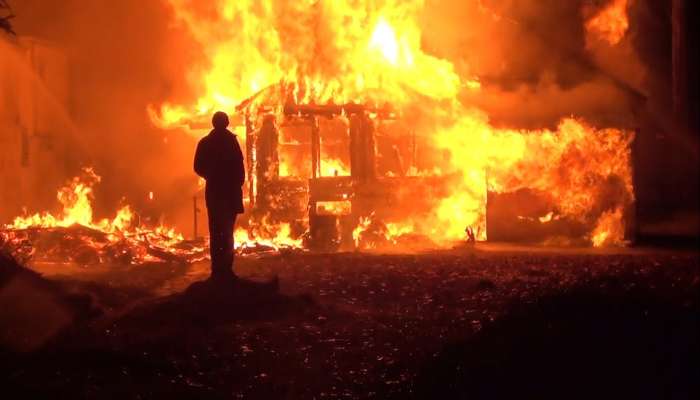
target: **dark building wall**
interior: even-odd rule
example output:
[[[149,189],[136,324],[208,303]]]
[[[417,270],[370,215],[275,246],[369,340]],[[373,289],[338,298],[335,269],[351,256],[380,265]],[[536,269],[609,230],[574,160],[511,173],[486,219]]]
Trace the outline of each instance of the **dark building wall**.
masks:
[[[637,209],[637,235],[640,240],[665,236],[698,236],[698,185],[700,165],[698,151],[698,95],[697,24],[691,21],[698,11],[698,2],[686,0],[644,0],[638,2],[632,13],[632,23],[636,30],[635,47],[647,69],[647,93],[646,106],[639,114],[639,127],[634,148],[634,163]]]
[[[13,38],[0,38],[0,57],[3,61],[0,66],[0,224],[7,222],[21,213],[25,206],[30,212],[52,209],[56,202],[56,191],[77,167],[72,165],[70,154],[74,152],[76,147],[67,110],[69,98],[67,75],[68,64],[64,53],[47,43],[24,37],[19,39]]]

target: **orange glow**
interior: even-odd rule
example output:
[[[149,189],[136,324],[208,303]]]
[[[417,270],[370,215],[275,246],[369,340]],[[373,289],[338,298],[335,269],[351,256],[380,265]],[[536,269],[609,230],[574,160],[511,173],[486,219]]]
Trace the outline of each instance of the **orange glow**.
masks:
[[[629,4],[629,0],[613,0],[608,5],[586,22],[586,29],[589,33],[594,35],[597,39],[605,41],[612,46],[617,45],[625,36],[629,28],[629,20],[627,11]]]
[[[93,210],[92,206],[93,190],[93,185],[100,182],[101,178],[89,167],[83,170],[83,176],[74,178],[64,187],[57,192],[57,198],[62,206],[62,213],[58,216],[45,212],[23,217],[16,217],[9,228],[16,229],[25,229],[31,227],[42,227],[46,228],[61,227],[68,227],[76,224],[112,233],[116,231],[121,231],[128,227],[133,215],[128,205],[121,208],[113,220],[104,219],[99,221],[93,221]]]
[[[411,222],[391,223],[384,224],[376,220],[374,214],[367,217],[361,217],[359,223],[353,231],[352,235],[356,248],[361,249],[374,249],[388,245],[394,245],[398,244],[398,240],[404,235],[412,233],[416,230]]]
[[[613,211],[608,211],[603,214],[598,221],[595,229],[592,234],[591,239],[592,244],[596,247],[615,246],[624,245],[624,234],[623,227],[619,222],[621,219],[623,214],[621,209],[618,208]]]
[[[475,114],[458,119],[457,124],[438,132],[438,145],[450,152],[455,160],[461,160],[455,166],[462,176],[461,187],[451,196],[443,200],[436,211],[438,224],[434,228],[434,233],[446,232],[448,237],[460,237],[467,226],[485,228],[484,212],[487,188],[496,192],[510,192],[525,188],[538,190],[548,198],[562,215],[586,223],[586,213],[596,205],[598,192],[606,186],[609,177],[618,176],[625,194],[619,201],[626,207],[633,199],[631,163],[631,133],[613,129],[597,130],[578,120],[572,119],[563,120],[556,132],[547,130],[526,132],[490,128],[484,115]],[[612,224],[611,218],[617,217],[616,224],[624,226],[621,213],[607,217],[606,224]],[[616,229],[611,234],[622,235],[625,229]],[[622,237],[615,237],[611,242],[618,243],[622,241]],[[481,236],[476,239],[485,239],[485,229],[481,229]]]
[[[541,223],[546,223],[552,221],[553,219],[557,219],[553,212],[550,212],[546,215],[538,218]]]
[[[128,204],[118,209],[114,218],[97,220],[93,219],[93,186],[101,181],[100,177],[96,175],[92,168],[85,168],[81,176],[73,178],[68,184],[57,191],[57,198],[63,207],[61,213],[56,215],[48,212],[38,213],[32,215],[16,217],[11,225],[4,228],[18,230],[32,228],[53,228],[60,227],[64,228],[79,225],[108,234],[107,238],[114,242],[131,237],[146,237],[158,245],[168,246],[184,239],[181,235],[170,229],[161,226],[151,230],[140,227],[133,226],[134,213]]]
[[[237,228],[234,233],[234,242],[235,248],[239,250],[249,248],[253,248],[263,246],[275,250],[279,250],[285,248],[300,248],[302,245],[302,239],[295,239],[291,237],[291,228],[289,223],[282,223],[280,224],[265,224],[265,232],[256,232],[257,234],[251,233],[251,231],[241,228]]]
[[[336,159],[321,159],[321,176],[349,176],[350,174],[349,168],[341,161]]]
[[[368,230],[369,227],[373,220],[369,217],[361,217],[361,218],[356,228],[354,229],[352,234],[356,249],[360,247],[360,240],[363,233]]]
[[[352,205],[350,201],[344,200],[346,201],[328,201],[318,202],[316,205],[316,213],[320,215],[351,215]]]

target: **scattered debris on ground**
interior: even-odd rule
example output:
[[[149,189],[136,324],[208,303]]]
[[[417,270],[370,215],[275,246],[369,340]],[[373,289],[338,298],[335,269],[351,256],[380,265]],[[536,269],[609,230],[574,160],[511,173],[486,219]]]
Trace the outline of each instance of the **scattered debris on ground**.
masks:
[[[487,351],[537,338],[549,328],[565,330],[554,348],[572,345],[571,358],[542,353],[542,361],[573,363],[587,345],[601,346],[596,354],[606,354],[631,327],[652,329],[645,339],[656,340],[662,310],[675,310],[679,323],[671,327],[682,327],[687,312],[696,312],[700,275],[697,254],[644,251],[610,254],[579,251],[564,252],[544,251],[482,251],[471,248],[413,255],[279,253],[255,258],[238,258],[236,270],[244,286],[220,290],[205,282],[209,271],[206,263],[166,268],[167,264],[89,268],[37,264],[33,266],[62,287],[79,287],[105,306],[106,314],[36,350],[0,366],[3,386],[38,396],[109,396],[259,398],[424,398],[425,393],[485,396],[486,384],[476,385],[473,392],[463,385],[448,386],[466,368],[478,368],[492,357],[505,357],[504,353]],[[524,358],[543,348],[535,342],[517,354],[521,358],[482,373],[484,378],[516,379]],[[590,331],[596,326],[612,338],[608,343],[603,336],[584,342],[581,334],[568,335],[581,326]],[[672,333],[680,345],[698,346],[681,332]],[[648,325],[640,323],[638,311],[650,310]],[[265,283],[278,276],[279,291]],[[458,355],[477,354],[478,360],[465,360]],[[425,370],[443,371],[438,379]],[[549,371],[536,364],[531,371]],[[629,318],[615,325],[616,316]],[[571,323],[565,318],[568,314],[577,315]],[[639,356],[629,362],[643,362]]]

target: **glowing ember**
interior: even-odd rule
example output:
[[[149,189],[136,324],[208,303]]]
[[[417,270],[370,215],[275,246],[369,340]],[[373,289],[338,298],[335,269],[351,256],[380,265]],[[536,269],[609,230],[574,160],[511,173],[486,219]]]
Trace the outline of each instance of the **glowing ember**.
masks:
[[[377,220],[373,214],[368,217],[362,217],[352,234],[356,249],[374,249],[389,246],[397,245],[400,238],[405,235],[412,233],[415,230],[413,224],[397,223],[383,223]]]
[[[546,215],[538,218],[541,223],[546,223],[551,221],[554,219],[556,219],[553,212],[550,212]]]
[[[239,251],[253,248],[253,249],[261,247],[268,248],[276,251],[281,249],[298,248],[302,247],[302,239],[295,239],[291,237],[291,228],[288,223],[274,224],[265,223],[265,230],[258,235],[253,234],[246,229],[238,228],[234,234],[234,240],[235,248]]]

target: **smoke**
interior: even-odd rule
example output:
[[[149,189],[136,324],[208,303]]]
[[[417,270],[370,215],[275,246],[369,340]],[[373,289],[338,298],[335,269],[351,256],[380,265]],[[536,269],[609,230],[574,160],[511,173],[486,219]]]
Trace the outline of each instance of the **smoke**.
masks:
[[[36,38],[66,55],[68,62],[68,114],[72,117],[77,141],[84,151],[66,151],[66,158],[78,153],[82,166],[94,166],[96,172],[103,177],[103,184],[96,188],[97,209],[112,212],[125,195],[127,202],[138,205],[150,190],[161,196],[163,208],[174,207],[180,201],[172,188],[174,184],[191,180],[190,170],[192,141],[168,134],[153,127],[146,112],[146,105],[169,98],[179,86],[175,84],[186,75],[185,66],[198,56],[198,50],[192,47],[187,35],[173,26],[171,11],[164,2],[133,0],[118,1],[100,0],[93,1],[71,0],[9,0],[17,17],[12,22],[18,36]]]
[[[27,51],[31,52],[37,66],[41,67],[40,58],[46,54],[46,50],[42,53],[31,41],[22,43],[22,48],[13,40],[0,38],[0,140],[0,211],[0,221],[16,216],[22,206],[35,207],[45,207],[49,204],[44,200],[55,198],[55,191],[45,188],[57,185],[63,178],[58,171],[63,167],[70,168],[76,161],[76,156],[83,151],[76,136],[76,129],[66,109],[61,85],[48,86],[40,80],[24,54]],[[55,150],[47,157],[38,158],[36,148]],[[62,66],[59,59],[55,66]]]
[[[630,29],[620,43],[613,45],[590,37],[585,27],[586,21],[613,1],[584,0],[568,1],[542,0],[476,0],[469,2],[428,1],[426,6],[424,40],[426,47],[454,61],[461,75],[480,77],[482,84],[482,93],[466,98],[465,102],[481,108],[489,114],[494,124],[522,128],[554,127],[562,118],[573,115],[584,117],[598,126],[634,127],[636,115],[649,93],[647,77],[648,69],[640,60],[637,50],[640,39],[637,25]],[[637,8],[645,0],[629,0],[630,13]]]

